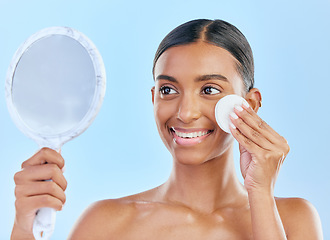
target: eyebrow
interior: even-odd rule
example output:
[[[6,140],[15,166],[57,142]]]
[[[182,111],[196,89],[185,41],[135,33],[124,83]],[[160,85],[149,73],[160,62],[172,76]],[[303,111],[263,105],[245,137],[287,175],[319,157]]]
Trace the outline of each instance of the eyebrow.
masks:
[[[220,80],[228,82],[228,79],[224,76],[220,74],[211,74],[207,75],[203,75],[195,79],[196,82],[203,81],[211,80],[213,79]]]
[[[179,82],[173,77],[166,75],[159,75],[156,77],[156,81],[159,80],[166,80],[177,83]]]
[[[224,81],[229,82],[227,78],[224,76],[220,74],[206,74],[208,75],[203,75],[196,78],[195,81],[196,82],[211,80],[213,79],[220,80]],[[159,75],[156,77],[156,81],[159,80],[167,80],[176,83],[178,83],[178,81],[173,77],[166,75]]]

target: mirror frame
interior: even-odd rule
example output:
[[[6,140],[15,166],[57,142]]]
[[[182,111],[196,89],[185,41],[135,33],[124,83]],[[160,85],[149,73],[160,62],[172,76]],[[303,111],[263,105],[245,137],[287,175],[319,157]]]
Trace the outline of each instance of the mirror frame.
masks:
[[[57,141],[61,145],[79,135],[86,130],[93,121],[101,107],[105,93],[106,85],[106,76],[104,64],[101,56],[97,49],[91,40],[90,40],[82,33],[74,29],[67,27],[50,27],[41,30],[31,36],[18,48],[13,57],[7,72],[5,87],[5,94],[8,110],[15,124],[23,133],[37,142],[41,146],[47,146]],[[88,111],[80,122],[74,127],[69,130],[59,134],[49,135],[41,134],[35,131],[25,124],[18,113],[14,104],[13,105],[12,92],[13,80],[16,69],[20,60],[23,55],[29,48],[31,46],[39,40],[45,38],[52,36],[53,35],[63,35],[72,38],[82,45],[89,55],[93,63],[94,67],[96,83],[93,99]],[[49,147],[55,147],[54,145]]]

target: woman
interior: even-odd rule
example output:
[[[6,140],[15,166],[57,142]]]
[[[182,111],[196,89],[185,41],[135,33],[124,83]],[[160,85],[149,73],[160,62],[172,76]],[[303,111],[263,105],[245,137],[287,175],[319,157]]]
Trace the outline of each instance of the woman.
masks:
[[[305,200],[296,198],[274,198],[274,185],[280,168],[289,150],[288,142],[263,121],[257,114],[261,101],[260,91],[254,87],[254,68],[252,52],[247,41],[241,32],[229,23],[219,20],[214,21],[201,19],[188,22],[176,28],[163,39],[156,53],[153,70],[155,85],[151,90],[156,123],[161,138],[173,157],[173,168],[169,179],[163,184],[151,190],[119,199],[106,200],[95,203],[80,217],[68,239],[263,239],[322,239],[321,224],[317,213],[313,206]],[[65,200],[66,181],[61,171],[65,162],[58,153],[49,149],[43,149],[21,165],[23,170],[15,174],[16,190],[16,218],[11,239],[18,239],[22,236],[33,238],[31,231],[36,209],[43,207],[51,207],[60,211]],[[249,104],[235,107],[230,126],[232,135],[226,133],[219,128],[215,120],[214,109],[218,100],[229,94],[236,94],[245,98]],[[234,138],[239,142],[241,171],[244,179],[244,186],[240,183],[235,173],[233,157],[233,146]],[[54,182],[43,182],[44,179],[52,179]]]

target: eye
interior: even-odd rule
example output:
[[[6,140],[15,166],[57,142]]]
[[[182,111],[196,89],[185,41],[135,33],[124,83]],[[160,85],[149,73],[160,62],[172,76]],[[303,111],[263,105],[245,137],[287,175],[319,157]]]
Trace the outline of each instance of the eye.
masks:
[[[161,94],[166,95],[175,94],[178,92],[172,88],[168,86],[162,86],[159,91],[160,91]]]
[[[219,94],[220,92],[219,90],[213,87],[209,86],[205,87],[202,91],[202,93],[208,95],[212,95]]]

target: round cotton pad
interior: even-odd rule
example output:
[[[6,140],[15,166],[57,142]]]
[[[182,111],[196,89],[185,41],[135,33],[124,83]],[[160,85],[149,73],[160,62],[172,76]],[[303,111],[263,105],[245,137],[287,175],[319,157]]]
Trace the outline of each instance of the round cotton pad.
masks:
[[[248,102],[243,98],[237,95],[227,95],[218,101],[215,108],[215,114],[216,120],[218,124],[222,130],[228,133],[231,133],[230,130],[229,126],[230,122],[230,116],[229,118],[230,113],[234,111],[235,104],[236,105],[242,106],[243,102]]]

